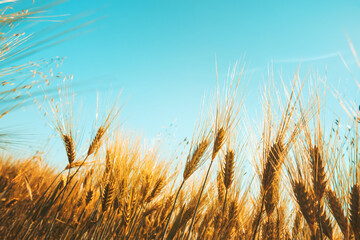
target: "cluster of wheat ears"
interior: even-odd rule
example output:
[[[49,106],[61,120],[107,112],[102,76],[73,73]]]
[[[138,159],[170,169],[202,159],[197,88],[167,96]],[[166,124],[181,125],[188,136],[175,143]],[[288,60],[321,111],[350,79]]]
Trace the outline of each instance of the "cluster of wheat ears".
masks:
[[[71,117],[60,114],[59,108],[53,106],[52,111],[56,116],[53,122],[66,150],[67,164],[60,172],[47,166],[39,156],[20,160],[2,155],[0,162],[0,239],[219,239],[360,239],[359,130],[358,118],[351,119],[344,132],[338,119],[328,131],[321,117],[324,110],[319,88],[308,95],[310,100],[305,104],[301,97],[304,81],[299,79],[299,73],[295,74],[292,87],[285,94],[284,101],[274,104],[275,96],[266,91],[264,95],[263,115],[258,128],[245,120],[242,103],[243,97],[242,83],[244,69],[240,70],[239,78],[232,77],[223,94],[219,94],[209,111],[196,126],[190,141],[183,147],[186,151],[178,151],[169,157],[162,154],[160,146],[146,147],[141,139],[125,133],[116,124],[120,115],[119,108],[113,107],[100,123],[89,142],[80,148]],[[0,69],[4,90],[0,92],[1,118],[39,93],[33,87],[49,83],[49,77],[33,70],[40,64],[23,64]],[[23,20],[36,18],[42,9],[7,14],[3,9],[0,19],[0,34],[0,63],[11,64],[14,58],[39,44],[27,45],[28,36],[12,32],[16,23]],[[6,139],[6,134],[1,134],[1,146],[9,143]],[[34,79],[34,74],[39,80],[24,84],[28,78]],[[349,115],[356,116],[350,108],[345,108]]]

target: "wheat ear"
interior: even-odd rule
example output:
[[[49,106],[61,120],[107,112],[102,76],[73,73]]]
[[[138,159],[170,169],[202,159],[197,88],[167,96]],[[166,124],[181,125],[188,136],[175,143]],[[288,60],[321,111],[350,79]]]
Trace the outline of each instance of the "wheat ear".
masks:
[[[105,131],[104,127],[100,126],[94,138],[89,147],[87,154],[87,156],[89,156],[95,152],[99,147],[101,143],[102,138],[105,132]]]
[[[347,219],[344,213],[339,199],[337,198],[336,193],[331,190],[328,190],[327,193],[328,202],[330,207],[331,212],[339,226],[343,234],[345,239],[348,239],[349,237],[349,224]]]
[[[293,184],[293,188],[295,195],[296,199],[299,205],[301,211],[305,219],[309,226],[313,236],[317,235],[316,234],[315,224],[316,220],[315,211],[314,206],[315,208],[315,202],[312,196],[306,189],[304,183],[300,182],[296,182]]]
[[[62,136],[63,142],[64,142],[67,155],[68,161],[70,165],[74,162],[76,156],[75,151],[75,147],[74,142],[71,136],[63,134]]]
[[[235,155],[234,151],[230,150],[228,150],[225,156],[225,162],[223,172],[223,177],[225,189],[225,197],[223,205],[223,213],[225,210],[226,203],[228,191],[233,181],[234,169],[234,159]]]

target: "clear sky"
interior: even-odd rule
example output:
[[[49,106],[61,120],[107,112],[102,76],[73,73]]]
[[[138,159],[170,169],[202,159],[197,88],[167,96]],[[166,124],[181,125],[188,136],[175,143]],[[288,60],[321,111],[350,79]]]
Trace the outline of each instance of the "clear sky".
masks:
[[[342,55],[356,75],[360,76],[346,37],[346,32],[356,48],[360,51],[360,1],[354,1],[164,1],[125,1],[113,0],[95,1],[70,0],[50,10],[53,15],[67,14],[78,16],[84,13],[90,13],[83,21],[98,20],[81,31],[82,34],[56,46],[44,50],[27,58],[32,61],[42,58],[49,59],[56,56],[67,57],[60,69],[65,73],[74,75],[75,91],[79,92],[77,99],[82,102],[82,112],[89,120],[89,124],[93,123],[93,115],[86,116],[94,109],[97,90],[104,96],[110,92],[114,95],[123,88],[123,95],[121,99],[125,102],[121,117],[127,130],[141,134],[150,141],[172,124],[177,127],[170,127],[178,140],[191,136],[204,94],[213,92],[216,87],[215,60],[216,56],[220,82],[226,79],[227,70],[239,59],[244,59],[249,72],[247,78],[249,85],[246,95],[246,107],[249,111],[249,118],[256,118],[256,113],[260,113],[261,88],[268,83],[268,67],[273,66],[276,82],[280,83],[280,71],[287,82],[292,77],[301,61],[303,74],[308,71],[324,76],[326,71],[329,83],[337,87],[339,91],[351,100],[359,101],[359,91],[338,55]],[[27,107],[11,114],[4,120],[4,124],[13,125],[28,129],[28,134],[35,134],[39,140],[32,146],[45,146],[46,138],[54,132],[46,125],[46,120],[35,108]],[[89,137],[89,132],[84,132],[85,138]],[[58,155],[53,159],[61,159]],[[32,1],[22,0],[22,3]],[[76,21],[69,24],[76,25]]]

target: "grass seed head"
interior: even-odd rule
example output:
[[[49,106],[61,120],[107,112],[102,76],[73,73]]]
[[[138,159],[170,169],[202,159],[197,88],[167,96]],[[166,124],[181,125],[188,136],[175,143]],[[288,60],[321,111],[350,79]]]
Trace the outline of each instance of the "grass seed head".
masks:
[[[89,156],[95,152],[96,152],[99,147],[100,147],[103,136],[105,134],[105,130],[103,126],[100,126],[94,138],[89,147],[87,154]]]
[[[226,133],[223,127],[221,127],[216,133],[215,139],[214,142],[212,156],[212,160],[214,160],[217,154],[220,150],[223,144],[225,139],[225,135]]]
[[[65,133],[62,137],[64,142],[67,155],[68,161],[70,165],[74,162],[76,156],[75,151],[75,146],[72,137],[69,135],[65,135]]]
[[[229,189],[233,181],[234,173],[234,164],[235,164],[234,160],[235,154],[233,150],[228,150],[225,156],[225,165],[223,171],[223,175],[224,185],[226,189]]]
[[[165,178],[161,177],[155,182],[155,184],[151,192],[147,198],[146,201],[148,203],[150,202],[159,195],[161,191],[164,186],[164,179]]]
[[[202,158],[204,155],[208,147],[209,143],[207,140],[203,140],[203,141],[199,143],[193,152],[191,156],[188,157],[189,160],[186,163],[186,164],[183,175],[183,179],[186,180],[196,171],[199,166],[200,163]]]
[[[86,206],[92,201],[93,197],[93,190],[91,189],[89,189],[86,194],[85,201],[86,202]]]
[[[327,182],[325,172],[324,166],[323,159],[320,152],[320,149],[315,145],[314,147],[310,149],[310,153],[312,170],[312,179],[314,192],[317,200],[321,201],[325,193],[326,189]]]
[[[225,189],[224,184],[223,177],[221,173],[220,172],[217,176],[217,182],[218,198],[219,204],[222,204],[224,200],[225,194]]]
[[[294,182],[293,186],[293,190],[297,201],[301,211],[304,217],[310,228],[313,235],[316,235],[315,232],[316,231],[315,226],[316,219],[314,206],[315,207],[316,206],[312,194],[309,193],[306,188],[303,182]]]
[[[348,239],[349,232],[348,229],[349,226],[348,221],[345,215],[340,201],[337,197],[335,192],[331,190],[328,190],[327,193],[327,197],[329,205],[331,212],[339,226],[343,234],[345,239]]]
[[[111,204],[112,203],[114,190],[113,185],[111,182],[108,182],[105,187],[103,191],[101,201],[102,199],[102,211],[105,212],[106,212]]]

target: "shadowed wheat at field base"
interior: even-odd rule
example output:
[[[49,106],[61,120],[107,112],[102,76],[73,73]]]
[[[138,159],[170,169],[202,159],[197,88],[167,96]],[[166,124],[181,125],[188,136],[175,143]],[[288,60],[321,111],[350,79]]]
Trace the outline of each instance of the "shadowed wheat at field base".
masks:
[[[307,103],[303,97],[306,79],[301,79],[298,71],[288,82],[292,84],[282,90],[271,86],[263,92],[262,117],[256,124],[246,119],[244,101],[246,82],[246,66],[237,67],[223,88],[218,88],[215,101],[209,100],[203,110],[188,144],[181,145],[185,150],[176,152],[170,157],[164,154],[162,146],[147,147],[141,139],[122,130],[120,108],[118,99],[97,123],[92,136],[80,136],[89,141],[80,141],[79,131],[74,124],[73,106],[66,104],[72,96],[68,87],[61,89],[68,101],[58,103],[47,96],[44,106],[64,146],[66,163],[61,171],[48,167],[40,155],[22,159],[3,153],[0,162],[0,239],[225,239],[360,239],[360,197],[359,122],[357,116],[352,116],[348,121],[349,127],[343,132],[337,120],[331,128],[325,128],[321,118],[325,111],[321,98],[326,88],[325,84],[307,93]],[[8,113],[42,95],[35,87],[46,88],[58,79],[68,81],[67,77],[55,74],[47,76],[39,70],[48,68],[52,65],[46,62],[14,64],[44,44],[29,36],[15,31],[20,24],[29,19],[36,19],[48,6],[41,6],[32,10],[16,12],[3,8],[0,20],[0,75],[3,89],[0,93],[0,116],[5,118]],[[3,149],[13,141],[5,134],[0,133],[0,144]],[[357,112],[343,103],[345,113]]]

